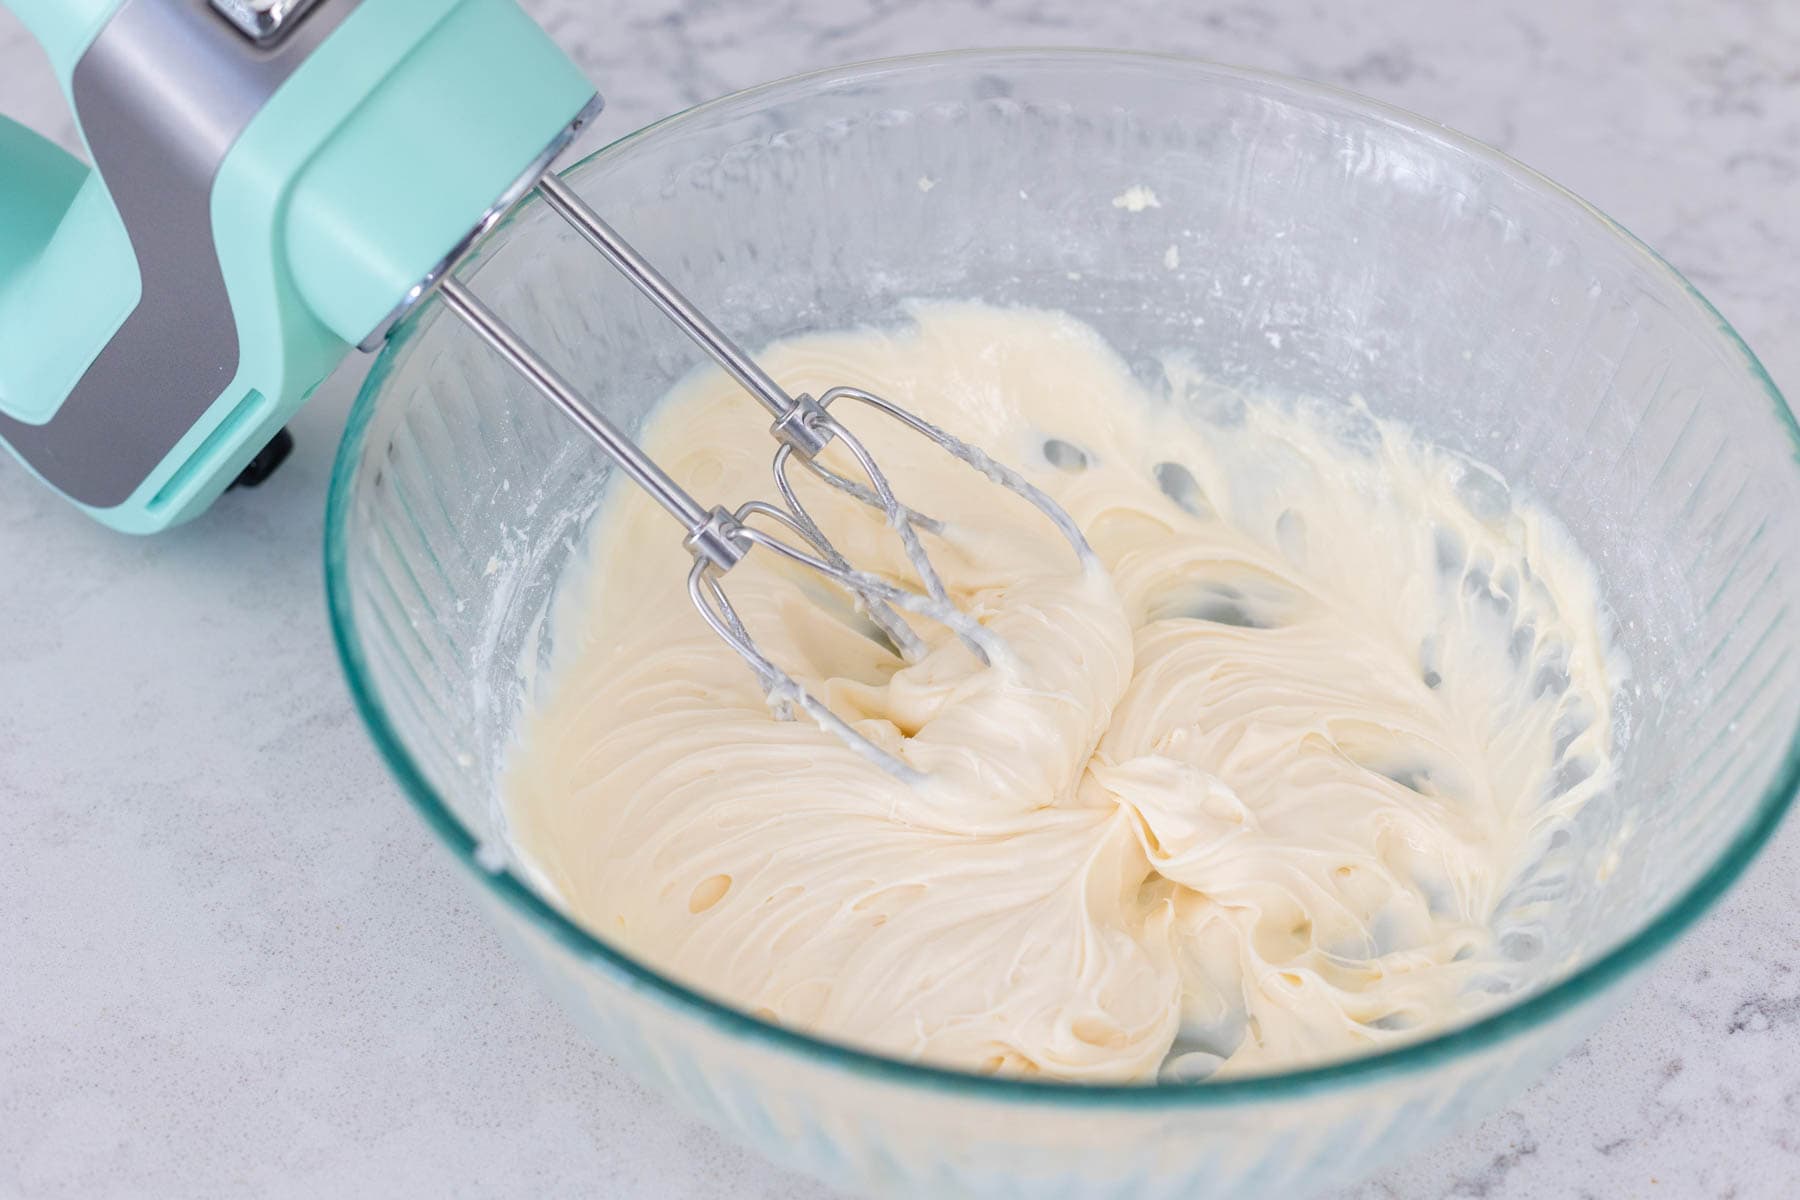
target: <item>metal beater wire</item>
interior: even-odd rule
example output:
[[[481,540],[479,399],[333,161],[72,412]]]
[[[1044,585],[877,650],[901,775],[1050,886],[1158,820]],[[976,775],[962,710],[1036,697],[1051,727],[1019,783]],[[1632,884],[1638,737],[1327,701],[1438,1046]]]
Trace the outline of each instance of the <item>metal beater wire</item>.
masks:
[[[804,394],[792,397],[554,174],[546,172],[536,186],[546,203],[776,418],[770,432],[780,444],[771,465],[784,506],[750,499],[733,511],[703,505],[679,485],[622,430],[586,403],[576,389],[460,280],[448,275],[438,286],[445,305],[591,437],[626,473],[682,525],[693,562],[688,578],[689,597],[709,625],[753,670],[777,714],[786,718],[797,707],[830,733],[907,783],[922,783],[927,776],[855,730],[761,652],[727,594],[722,577],[757,546],[844,587],[907,663],[920,660],[929,647],[899,612],[915,613],[944,625],[986,664],[1000,666],[1011,661],[999,639],[955,604],[923,545],[920,534],[945,535],[949,526],[902,503],[873,455],[827,408],[843,398],[874,408],[1035,505],[1070,542],[1085,570],[1097,560],[1072,518],[1046,494],[986,454],[889,401],[856,387],[834,387],[816,401]],[[825,483],[882,512],[917,574],[923,592],[857,568],[834,546],[799,498],[787,468],[796,457]],[[854,480],[816,461],[833,442],[841,445],[867,481]],[[755,519],[776,524],[794,540],[749,523]]]

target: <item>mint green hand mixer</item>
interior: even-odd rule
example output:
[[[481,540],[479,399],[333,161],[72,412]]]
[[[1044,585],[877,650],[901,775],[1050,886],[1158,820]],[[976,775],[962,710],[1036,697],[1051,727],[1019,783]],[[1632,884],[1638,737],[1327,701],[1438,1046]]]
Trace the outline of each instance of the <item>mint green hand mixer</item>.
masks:
[[[797,707],[903,777],[915,773],[847,727],[758,651],[726,596],[721,577],[758,545],[849,590],[877,636],[910,662],[925,648],[898,608],[939,620],[985,661],[1004,650],[949,598],[919,539],[947,527],[901,503],[866,448],[827,410],[839,399],[871,406],[1037,505],[1090,564],[1093,556],[1068,514],[1014,472],[892,403],[853,386],[791,397],[553,174],[551,164],[602,103],[586,79],[512,0],[5,0],[50,54],[93,161],[92,169],[32,132],[0,117],[0,439],[39,477],[102,522],[128,532],[155,532],[202,512],[280,432],[286,419],[352,348],[375,349],[406,313],[432,293],[588,433],[682,525],[693,562],[688,591],[707,622],[753,669],[781,712]],[[733,510],[700,504],[599,413],[453,274],[484,234],[534,191],[774,415],[774,476],[783,504],[751,500]],[[880,510],[903,543],[921,586],[907,587],[856,569],[830,543],[800,501],[788,469],[796,459],[828,484]],[[835,443],[861,478],[852,479],[815,460]]]
[[[154,532],[201,512],[269,441],[310,391],[355,345],[373,344],[539,176],[599,103],[584,76],[510,0],[4,0],[49,53],[94,163],[92,170],[25,128],[0,117],[0,439],[46,482],[105,523],[130,532]]]

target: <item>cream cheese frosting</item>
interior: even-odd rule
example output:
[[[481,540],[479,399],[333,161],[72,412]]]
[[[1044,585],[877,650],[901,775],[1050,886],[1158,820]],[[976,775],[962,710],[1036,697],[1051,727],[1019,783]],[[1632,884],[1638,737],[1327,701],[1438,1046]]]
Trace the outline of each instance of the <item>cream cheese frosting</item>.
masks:
[[[525,718],[503,784],[509,837],[542,886],[594,932],[682,980],[773,1021],[901,1057],[973,1070],[1123,1082],[1277,1069],[1371,1049],[1464,1019],[1524,968],[1499,950],[1497,911],[1555,832],[1613,776],[1611,698],[1619,679],[1593,571],[1550,516],[1513,498],[1494,474],[1351,405],[1278,405],[1207,391],[1171,364],[1172,395],[1149,392],[1091,329],[1062,314],[934,302],[906,328],[808,335],[769,347],[759,360],[795,391],[851,382],[878,392],[1001,457],[1062,503],[1087,534],[1104,570],[1085,572],[1042,515],[942,452],[873,414],[847,413],[911,505],[951,524],[928,546],[951,592],[1010,652],[990,667],[938,625],[915,624],[931,651],[905,665],[828,586],[755,552],[726,577],[731,597],[762,650],[875,742],[931,776],[911,787],[809,723],[776,720],[752,675],[690,607],[679,531],[648,498],[620,483],[595,516],[584,569],[563,589],[550,685]],[[705,501],[731,503],[772,492],[766,416],[710,372],[676,388],[641,435],[646,449]],[[805,494],[827,533],[856,565],[905,579],[905,552],[877,514],[820,486]]]

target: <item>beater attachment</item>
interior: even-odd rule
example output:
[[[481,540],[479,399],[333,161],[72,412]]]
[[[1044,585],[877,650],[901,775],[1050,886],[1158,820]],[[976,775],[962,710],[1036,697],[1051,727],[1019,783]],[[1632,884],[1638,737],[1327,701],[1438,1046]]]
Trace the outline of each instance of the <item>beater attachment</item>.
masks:
[[[1092,550],[1068,513],[1018,473],[898,405],[857,387],[836,386],[818,397],[789,395],[553,173],[546,172],[534,187],[542,199],[775,417],[770,431],[778,443],[772,469],[782,504],[750,499],[733,510],[704,506],[671,478],[612,422],[585,403],[574,388],[458,279],[449,275],[438,287],[444,303],[536,388],[597,441],[628,475],[681,523],[692,560],[687,591],[704,620],[753,670],[778,717],[791,718],[796,708],[863,755],[910,784],[924,781],[922,774],[851,727],[759,650],[727,595],[724,576],[757,546],[843,587],[905,662],[917,662],[928,649],[902,615],[905,611],[938,622],[957,636],[985,664],[1002,667],[1011,660],[1005,644],[955,605],[927,553],[920,534],[943,535],[947,525],[904,504],[867,448],[830,410],[837,402],[854,402],[884,414],[1038,508],[1072,545],[1084,570],[1097,565]],[[855,567],[827,538],[797,495],[791,468],[796,461],[826,484],[879,511],[899,539],[922,586],[910,588]],[[862,475],[854,479],[818,461],[823,451],[835,443],[843,448]]]

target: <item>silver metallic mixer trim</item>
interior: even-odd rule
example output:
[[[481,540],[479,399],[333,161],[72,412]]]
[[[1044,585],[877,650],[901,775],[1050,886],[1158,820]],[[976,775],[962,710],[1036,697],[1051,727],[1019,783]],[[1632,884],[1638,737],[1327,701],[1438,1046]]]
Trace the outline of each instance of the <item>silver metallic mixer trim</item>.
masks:
[[[267,47],[290,32],[319,0],[211,0],[211,7],[246,37],[260,47]]]

